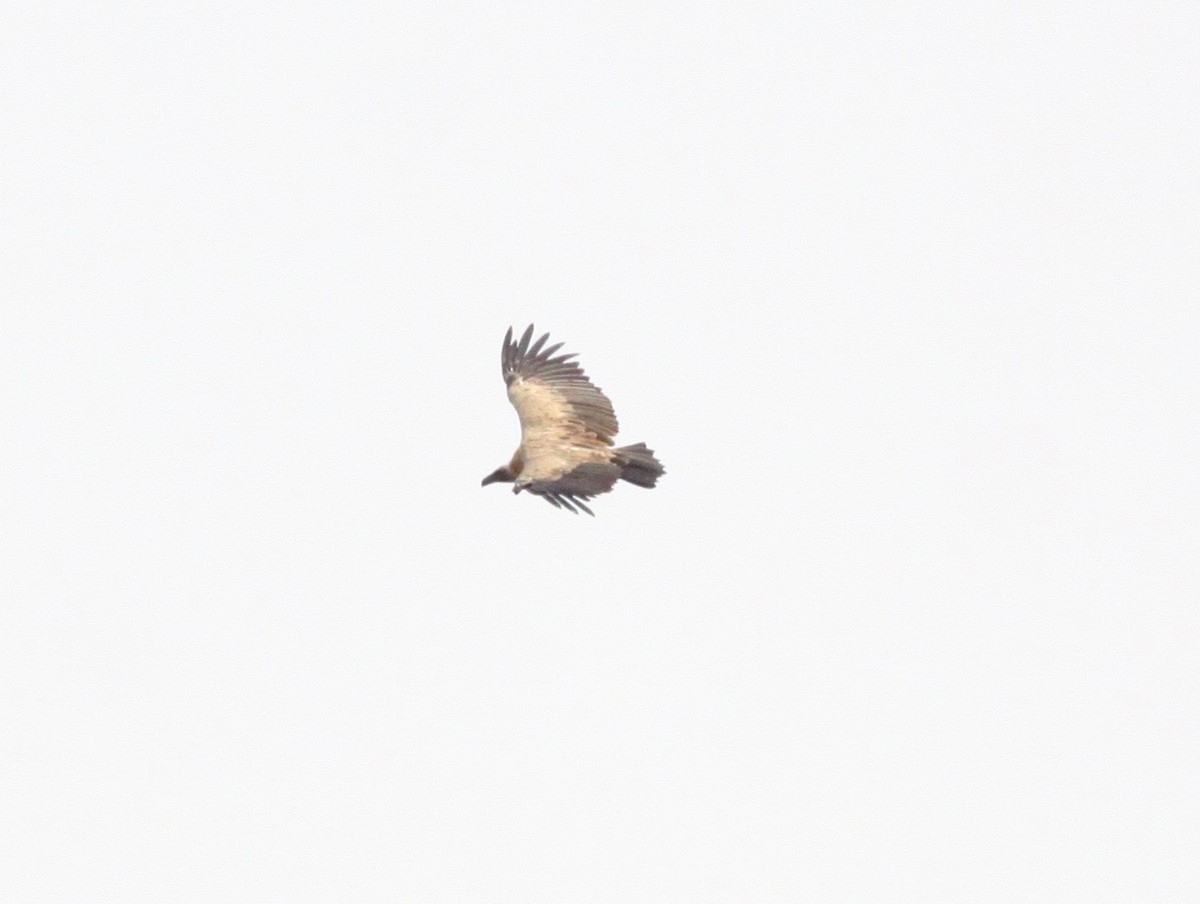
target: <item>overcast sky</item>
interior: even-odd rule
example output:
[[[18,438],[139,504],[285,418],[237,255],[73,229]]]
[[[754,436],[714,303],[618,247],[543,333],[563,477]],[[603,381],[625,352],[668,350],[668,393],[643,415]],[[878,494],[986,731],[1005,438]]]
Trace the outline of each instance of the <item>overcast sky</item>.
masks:
[[[687,902],[1193,902],[1200,898],[1200,588],[1197,465],[1200,454],[1200,14],[1193,3],[555,4],[30,4],[7,13],[0,51],[4,106],[0,159],[0,899],[16,902]],[[614,402],[625,442],[647,441],[668,469],[653,492],[623,484],[579,517],[479,480],[511,456],[520,435],[498,371],[503,331],[532,322],[565,343]]]

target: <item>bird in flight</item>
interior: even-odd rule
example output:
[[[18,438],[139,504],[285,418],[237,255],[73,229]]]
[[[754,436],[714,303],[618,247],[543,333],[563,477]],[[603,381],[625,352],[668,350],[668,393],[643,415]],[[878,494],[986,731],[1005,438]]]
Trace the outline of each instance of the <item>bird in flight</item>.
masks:
[[[562,343],[544,347],[550,335],[546,333],[531,345],[534,328],[532,323],[516,342],[509,327],[501,351],[502,372],[510,401],[517,411],[522,429],[521,442],[511,460],[483,479],[482,486],[497,482],[514,483],[513,492],[529,491],[557,507],[594,514],[584,502],[611,490],[618,479],[651,489],[666,470],[644,443],[612,448],[619,426],[610,401],[588,378],[572,354],[555,355]]]

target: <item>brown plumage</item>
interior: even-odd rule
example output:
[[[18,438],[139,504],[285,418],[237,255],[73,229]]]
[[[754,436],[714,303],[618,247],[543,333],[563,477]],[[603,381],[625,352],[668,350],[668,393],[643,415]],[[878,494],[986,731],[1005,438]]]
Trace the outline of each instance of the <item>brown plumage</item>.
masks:
[[[540,496],[554,506],[593,514],[584,501],[612,489],[618,478],[650,489],[665,470],[644,443],[612,448],[619,426],[610,401],[587,377],[572,354],[553,356],[563,343],[544,348],[549,333],[530,344],[534,328],[531,324],[517,342],[510,327],[505,336],[501,355],[502,371],[509,399],[518,412],[522,432],[521,443],[511,461],[483,479],[484,486],[494,482],[512,482],[514,494],[526,490]]]

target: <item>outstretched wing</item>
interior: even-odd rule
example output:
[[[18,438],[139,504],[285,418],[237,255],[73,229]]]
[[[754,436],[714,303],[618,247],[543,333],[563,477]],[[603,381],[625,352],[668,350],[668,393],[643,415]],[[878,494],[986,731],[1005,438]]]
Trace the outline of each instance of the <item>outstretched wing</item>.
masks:
[[[587,377],[572,354],[555,355],[562,343],[546,347],[547,333],[531,345],[534,326],[530,325],[519,340],[514,342],[511,327],[506,334],[502,351],[502,370],[510,400],[518,414],[522,429],[520,486],[561,508],[592,514],[585,501],[611,489],[621,473],[621,467],[612,461],[610,449],[619,426],[610,401]]]
[[[621,473],[620,467],[612,462],[593,461],[579,464],[560,478],[534,481],[528,486],[528,491],[537,494],[556,507],[562,507],[575,513],[578,508],[590,515],[594,514],[584,502],[597,495],[610,491]]]
[[[502,371],[510,400],[518,412],[525,442],[538,432],[553,432],[565,441],[610,446],[618,430],[618,422],[609,399],[588,378],[572,354],[554,355],[563,343],[544,348],[548,333],[530,345],[534,327],[530,324],[519,341],[514,341],[511,327],[506,334],[502,351]]]

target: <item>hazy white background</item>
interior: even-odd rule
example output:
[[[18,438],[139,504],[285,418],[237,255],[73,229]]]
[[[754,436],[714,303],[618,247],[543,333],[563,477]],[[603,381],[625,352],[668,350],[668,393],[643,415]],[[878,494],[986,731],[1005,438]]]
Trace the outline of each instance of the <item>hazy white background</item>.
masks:
[[[1193,2],[716,4],[30,4],[6,12],[1,51],[0,305],[0,900],[16,902],[1192,902],[1200,898],[1200,587],[1198,514],[1200,279],[1200,14]],[[669,470],[653,493],[624,485],[580,518],[478,481],[511,454],[519,434],[498,373],[501,334],[532,320],[566,342],[615,402],[627,442],[650,442]]]

